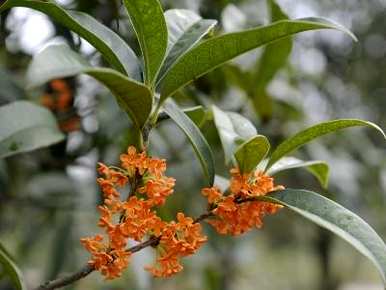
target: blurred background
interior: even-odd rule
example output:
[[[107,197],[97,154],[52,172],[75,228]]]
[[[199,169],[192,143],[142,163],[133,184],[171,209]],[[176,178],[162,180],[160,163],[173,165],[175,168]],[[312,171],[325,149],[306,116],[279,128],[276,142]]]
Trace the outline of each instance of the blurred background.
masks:
[[[89,257],[80,245],[79,238],[97,233],[97,207],[102,196],[96,185],[96,161],[117,165],[119,154],[125,150],[131,139],[129,121],[106,90],[90,78],[84,77],[56,80],[37,90],[26,90],[23,80],[31,56],[51,42],[66,42],[96,64],[101,62],[100,57],[90,45],[42,14],[28,9],[18,8],[0,16],[0,105],[23,99],[31,100],[52,110],[67,138],[65,142],[40,150],[0,160],[0,241],[14,257],[23,272],[30,287],[81,267]],[[285,138],[314,123],[335,118],[363,118],[374,122],[386,129],[386,0],[307,0],[276,0],[290,18],[321,16],[335,20],[353,31],[360,40],[356,43],[342,33],[330,31],[304,33],[279,44],[287,47],[285,55],[276,55],[273,49],[260,49],[238,58],[200,79],[177,95],[176,99],[183,106],[207,106],[214,104],[225,110],[240,112],[256,125],[260,133],[268,136],[274,146]],[[349,245],[314,225],[284,210],[277,215],[266,218],[264,228],[236,238],[217,235],[210,227],[204,226],[210,241],[197,255],[184,259],[184,272],[170,279],[153,279],[142,267],[153,262],[154,252],[149,248],[135,255],[122,279],[106,282],[97,272],[66,289],[115,289],[246,290],[328,290],[382,290],[381,280],[373,266]],[[307,188],[325,194],[361,216],[379,232],[384,241],[386,237],[386,159],[384,141],[370,130],[353,129],[313,142],[296,155],[301,158],[326,160],[331,166],[330,188],[326,193],[310,174],[302,170],[283,173],[277,177],[278,183],[293,188]],[[177,178],[177,190],[160,213],[167,219],[173,219],[177,211],[184,211],[191,215],[198,215],[206,206],[198,191],[205,183],[198,162],[186,138],[171,121],[164,121],[151,135],[150,152],[169,161],[168,175]],[[265,0],[165,0],[163,9],[180,8],[192,9],[204,17],[218,20],[219,24],[213,34],[235,31],[269,23],[271,18]],[[138,53],[138,45],[120,0],[61,0],[64,6],[89,13],[121,35]],[[228,177],[220,142],[213,121],[209,113],[200,125],[215,154],[217,174]],[[276,62],[266,64],[260,60],[268,52]],[[0,290],[12,289],[6,279],[0,279]],[[261,71],[272,70],[269,76]]]

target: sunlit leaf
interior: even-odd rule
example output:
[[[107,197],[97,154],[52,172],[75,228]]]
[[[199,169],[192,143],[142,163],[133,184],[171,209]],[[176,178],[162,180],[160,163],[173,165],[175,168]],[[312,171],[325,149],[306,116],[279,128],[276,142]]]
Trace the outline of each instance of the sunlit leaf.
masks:
[[[161,80],[170,68],[180,57],[201,40],[204,36],[208,34],[217,23],[217,20],[211,20],[203,19],[193,11],[181,9],[172,9],[165,12],[165,17],[168,29],[168,53],[160,72],[159,79]]]
[[[356,119],[340,119],[326,122],[318,124],[298,133],[292,137],[289,138],[282,143],[276,148],[272,154],[266,167],[266,171],[274,164],[283,157],[288,154],[292,152],[301,146],[321,136],[343,129],[351,127],[360,126],[365,126],[374,128],[378,131],[386,138],[385,134],[381,128],[375,124],[370,122]]]
[[[240,145],[236,150],[235,157],[241,172],[244,173],[248,173],[254,170],[261,161],[265,158],[268,153],[270,148],[270,144],[267,138],[261,135],[258,135]]]
[[[214,119],[217,130],[221,140],[222,145],[224,152],[225,158],[227,165],[231,161],[237,147],[245,141],[257,135],[256,129],[250,121],[244,117],[236,113],[230,112],[221,111],[218,107],[214,106],[212,107],[213,115]]]
[[[268,175],[274,175],[280,172],[292,169],[303,168],[307,169],[311,173],[317,178],[320,183],[322,187],[326,189],[328,187],[329,175],[329,168],[328,164],[324,161],[315,160],[313,161],[304,161],[297,158],[291,157],[283,157],[271,167],[268,171]]]
[[[123,0],[125,6],[129,15],[138,39],[140,45],[144,60],[145,81],[147,85],[153,86],[165,57],[168,43],[168,33],[166,24],[161,5],[158,0]]]
[[[18,101],[7,105],[0,107],[0,158],[5,157],[24,152],[28,152],[33,150],[51,145],[59,142],[63,140],[64,136],[59,129],[55,118],[49,110],[26,101]]]
[[[352,33],[343,27],[328,20],[317,18],[306,18],[304,19],[279,21],[269,25],[244,31],[226,34],[203,41],[194,47],[177,61],[175,65],[170,70],[164,79],[161,89],[161,102],[173,94],[179,89],[194,80],[230,60],[244,53],[266,44],[292,35],[304,31],[320,29],[336,29],[344,32],[353,37]]]
[[[120,72],[138,80],[140,79],[140,67],[136,56],[129,46],[113,31],[89,15],[81,12],[66,10],[59,6],[53,1],[25,0],[8,0],[0,6],[0,12],[15,7],[28,7],[46,14],[57,22],[78,34],[96,48],[111,65]]]
[[[152,108],[152,96],[150,90],[142,84],[125,76],[114,70],[105,68],[97,68],[93,67],[79,55],[73,51],[66,45],[61,44],[59,45],[52,45],[46,48],[35,56],[28,70],[27,74],[28,84],[31,86],[37,86],[45,83],[53,79],[77,75],[78,74],[88,74],[106,86],[113,94],[122,108],[127,112],[137,127],[141,128],[147,120]]]
[[[215,173],[213,155],[209,145],[199,129],[194,123],[173,101],[169,100],[170,101],[166,102],[164,108],[166,112],[170,117],[180,128],[185,134],[192,145],[195,152],[200,161],[202,169],[207,180],[209,186],[213,185]]]
[[[289,189],[278,192],[275,192],[269,196],[262,198],[267,201],[276,202],[281,204],[295,212],[301,215],[307,219],[332,232],[348,242],[371,261],[376,267],[381,275],[382,279],[386,284],[386,247],[384,242],[378,235],[363,219],[336,203],[316,193],[310,191]]]
[[[20,290],[27,290],[21,272],[15,263],[9,255],[3,246],[0,243],[0,263],[3,268],[3,270],[5,273],[10,279],[15,289]]]

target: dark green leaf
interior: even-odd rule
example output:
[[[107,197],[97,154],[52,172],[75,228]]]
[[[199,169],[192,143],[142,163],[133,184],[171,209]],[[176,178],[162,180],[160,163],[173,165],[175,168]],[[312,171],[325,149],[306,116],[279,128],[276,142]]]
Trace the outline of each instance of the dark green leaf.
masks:
[[[245,142],[236,149],[235,156],[236,159],[241,172],[244,173],[249,173],[253,171],[261,161],[265,158],[268,153],[270,148],[270,144],[267,138],[261,135],[258,135]]]
[[[269,84],[278,72],[286,63],[292,49],[292,41],[291,37],[289,37],[269,44],[265,47],[261,57],[257,63],[257,67],[253,77],[253,101],[256,112],[263,118],[268,117],[272,114],[272,102],[266,91]],[[272,22],[289,19],[288,17],[273,0],[268,0],[271,13],[271,18]]]
[[[183,112],[199,127],[200,127],[205,123],[207,115],[207,113],[202,106],[196,106],[196,107],[184,109]]]
[[[21,272],[14,262],[9,256],[7,252],[5,251],[3,246],[0,243],[0,263],[2,266],[5,273],[10,279],[15,289],[20,290],[27,290],[26,286],[25,286],[23,277]]]
[[[217,129],[219,134],[224,152],[225,158],[227,165],[232,159],[234,154],[237,147],[245,141],[257,135],[256,129],[250,121],[244,117],[236,113],[222,111],[217,106],[213,106],[212,110],[215,123]]]
[[[264,198],[266,200],[279,203],[317,224],[329,230],[344,239],[375,264],[385,284],[386,282],[386,248],[385,244],[377,234],[363,219],[336,203],[316,193],[304,190],[295,190],[290,189],[274,193]]]
[[[273,23],[273,24],[240,32],[226,34],[206,40],[197,45],[178,60],[165,77],[161,89],[161,102],[172,95],[179,89],[195,79],[203,75],[230,60],[242,54],[258,47],[303,31],[319,29],[335,29],[343,31],[353,37],[351,32],[341,26],[324,19],[314,18],[305,18],[307,19],[289,20],[285,20]]]
[[[159,71],[166,55],[168,37],[168,33],[165,20],[160,2],[157,0],[124,0],[124,3],[134,28],[136,32],[143,55],[145,66],[145,81],[147,85],[153,86]]]
[[[55,118],[50,111],[44,108],[25,101],[19,101],[0,107],[0,158],[13,155],[18,153],[31,151],[39,148],[48,146],[59,142],[64,139],[64,135],[60,132]]]
[[[378,131],[386,138],[385,134],[380,127],[373,123],[361,120],[355,119],[341,119],[339,120],[335,120],[318,124],[298,133],[292,137],[286,140],[278,146],[272,154],[268,163],[265,170],[267,170],[274,164],[283,157],[288,154],[292,152],[301,146],[321,136],[343,129],[351,127],[360,126],[366,126],[374,128]]]
[[[317,178],[320,183],[322,187],[326,189],[328,187],[329,175],[329,168],[328,164],[324,161],[314,160],[316,161],[305,161],[292,157],[284,157],[273,165],[270,170],[267,171],[268,175],[274,175],[280,172],[292,169],[305,168]]]
[[[210,32],[213,27],[217,24],[217,20],[209,20],[203,19],[198,15],[190,10],[178,9],[172,9],[165,12],[165,17],[168,29],[168,53],[160,72],[159,81],[163,78],[173,64],[184,54],[202,39],[206,35]]]
[[[15,7],[28,7],[46,14],[57,22],[78,34],[96,48],[111,65],[122,73],[129,75],[133,79],[140,80],[140,70],[138,61],[136,56],[129,46],[114,32],[89,15],[85,13],[73,11],[67,11],[52,1],[26,0],[9,0],[0,5],[0,12]]]
[[[166,112],[170,117],[181,129],[185,134],[192,145],[194,150],[198,157],[200,161],[204,174],[207,179],[209,187],[213,185],[215,173],[214,166],[214,161],[212,153],[208,143],[197,126],[193,122],[190,118],[185,115],[177,105],[173,101],[169,100],[170,101],[166,102],[164,108]]]
[[[141,129],[147,120],[152,108],[152,95],[149,89],[142,84],[125,76],[114,70],[105,68],[94,68],[78,54],[71,50],[68,46],[62,44],[60,45],[52,45],[46,48],[35,56],[28,70],[28,82],[30,86],[37,86],[43,84],[52,79],[66,77],[81,74],[87,74],[95,78],[107,87],[115,96],[120,105],[129,115],[137,127]]]

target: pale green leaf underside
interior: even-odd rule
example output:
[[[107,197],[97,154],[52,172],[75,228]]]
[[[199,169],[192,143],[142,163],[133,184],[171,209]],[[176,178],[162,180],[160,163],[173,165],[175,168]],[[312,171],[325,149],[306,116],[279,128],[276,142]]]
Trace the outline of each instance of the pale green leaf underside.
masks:
[[[324,161],[315,160],[311,161],[304,161],[297,158],[291,157],[283,157],[270,168],[267,172],[268,175],[272,176],[280,172],[293,169],[304,168],[306,169],[317,178],[322,187],[326,189],[328,187],[329,175],[329,168],[328,164]]]
[[[53,1],[23,0],[9,0],[1,5],[0,12],[15,7],[25,7],[37,10],[47,15],[57,22],[74,32],[86,40],[100,52],[109,64],[122,73],[127,75],[133,79],[140,80],[140,69],[137,57],[129,46],[114,32],[89,15],[85,13],[74,11],[68,11],[59,6]]]
[[[256,129],[250,121],[244,117],[236,113],[222,111],[222,110],[215,106],[212,106],[213,115],[215,124],[221,141],[224,152],[225,158],[226,163],[229,164],[237,147],[245,141],[257,135]]]
[[[217,21],[215,20],[202,19],[199,15],[189,10],[179,9],[172,9],[165,12],[165,17],[168,29],[168,45],[167,56],[160,72],[158,82],[160,82],[167,73],[173,64],[184,54],[201,40],[204,36],[208,34],[217,23]]]
[[[160,2],[157,0],[124,0],[124,3],[137,36],[140,45],[144,60],[145,81],[147,85],[153,86],[157,76],[165,57],[168,43],[168,33],[165,20]]]
[[[15,289],[20,290],[27,290],[27,287],[25,286],[24,279],[23,279],[21,271],[19,269],[13,261],[8,255],[8,254],[0,243],[0,263],[3,268],[3,270],[5,273],[10,279]]]
[[[244,173],[249,173],[253,171],[261,161],[265,158],[268,153],[270,148],[270,144],[267,138],[261,135],[258,135],[240,145],[236,150],[235,157],[241,172]]]
[[[348,30],[339,25],[324,19],[314,18],[308,18],[304,19],[279,21],[269,25],[240,32],[231,33],[212,38],[204,41],[194,47],[177,61],[175,65],[170,70],[164,79],[161,89],[161,102],[172,95],[179,89],[195,79],[203,75],[230,60],[244,53],[276,40],[278,40],[303,31],[321,29],[335,29],[343,31],[351,36],[354,36]]]
[[[121,107],[126,111],[138,128],[142,128],[147,120],[152,108],[152,96],[150,90],[142,84],[125,76],[114,70],[106,68],[94,68],[85,60],[79,55],[73,51],[66,45],[61,44],[59,45],[52,45],[46,48],[35,56],[29,67],[27,74],[27,78],[29,86],[37,86],[45,83],[53,79],[73,76],[79,74],[88,74],[106,86],[116,98]]]
[[[209,186],[213,185],[215,174],[213,154],[212,153],[210,147],[205,138],[199,129],[189,117],[171,100],[167,101],[164,107],[165,111],[170,117],[180,128],[184,132],[192,146],[201,164],[202,169],[207,180]]]
[[[372,261],[380,273],[384,283],[386,283],[386,247],[384,242],[378,235],[363,219],[336,203],[316,193],[304,190],[295,190],[289,189],[279,192],[275,192],[270,195],[265,197],[265,200],[279,203],[326,229],[331,231],[345,240],[353,246],[371,261]]]
[[[64,136],[59,129],[55,118],[49,110],[29,102],[23,101],[18,101],[7,105],[0,107],[0,158],[5,157],[24,152],[27,152],[54,144],[64,140]]]
[[[340,119],[326,122],[318,124],[298,133],[292,137],[286,140],[277,147],[272,154],[268,163],[265,170],[267,170],[274,164],[283,157],[288,154],[292,152],[301,146],[321,136],[343,129],[351,127],[360,126],[365,126],[374,128],[378,131],[386,138],[385,134],[381,128],[375,124],[370,122],[357,119]]]

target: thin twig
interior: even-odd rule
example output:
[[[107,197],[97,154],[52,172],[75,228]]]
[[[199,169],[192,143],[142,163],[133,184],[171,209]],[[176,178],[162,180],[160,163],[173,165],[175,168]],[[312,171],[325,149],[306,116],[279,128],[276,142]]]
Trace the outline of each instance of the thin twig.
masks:
[[[51,290],[55,289],[60,288],[73,283],[83,278],[84,278],[90,274],[95,270],[92,266],[87,264],[88,265],[83,266],[80,270],[74,273],[55,280],[49,281],[32,290]],[[126,250],[128,252],[133,253],[141,251],[141,250],[150,246],[154,247],[157,246],[161,239],[161,236],[157,237],[152,237],[146,241],[138,244]],[[205,213],[194,219],[193,223],[199,223],[214,215],[213,211],[209,211]],[[245,199],[234,201],[240,204],[240,203],[256,201],[262,200],[259,198],[255,198],[251,197]]]

